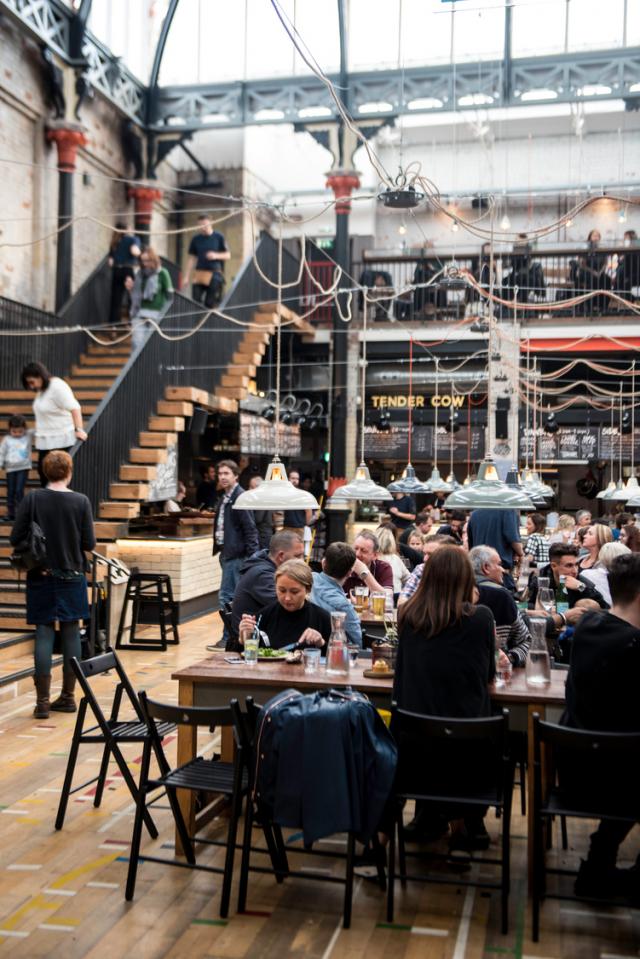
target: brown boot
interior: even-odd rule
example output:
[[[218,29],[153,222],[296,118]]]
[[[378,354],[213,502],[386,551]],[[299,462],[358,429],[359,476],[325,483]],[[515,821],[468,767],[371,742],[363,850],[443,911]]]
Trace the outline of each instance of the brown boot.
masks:
[[[50,708],[53,710],[71,713],[76,712],[77,708],[74,695],[76,680],[75,674],[70,670],[63,669],[63,679],[62,690],[60,696],[52,702]]]
[[[34,681],[37,696],[35,709],[33,714],[34,718],[41,719],[48,718],[50,714],[50,695],[51,675],[46,675],[34,676]]]

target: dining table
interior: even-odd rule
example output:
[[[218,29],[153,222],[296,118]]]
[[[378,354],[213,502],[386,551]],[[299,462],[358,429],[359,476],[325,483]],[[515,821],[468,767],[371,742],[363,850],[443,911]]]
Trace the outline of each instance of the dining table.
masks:
[[[262,704],[285,689],[294,688],[305,694],[324,689],[350,687],[366,694],[374,706],[380,709],[391,709],[393,681],[392,675],[365,676],[364,672],[372,667],[371,659],[360,658],[345,677],[328,676],[324,668],[308,674],[301,663],[291,664],[283,660],[268,660],[248,665],[221,650],[172,674],[172,679],[178,681],[178,704],[186,706],[226,706],[235,697],[243,707],[246,696],[251,696],[257,704]],[[543,720],[558,722],[565,705],[566,670],[552,670],[550,684],[540,686],[527,685],[524,668],[513,672],[511,681],[504,686],[490,685],[490,695],[494,707],[509,709],[509,729],[527,733],[528,754],[527,807],[529,880],[532,881],[533,804],[533,717],[537,712]],[[193,836],[212,816],[212,810],[207,808],[197,813],[193,793],[180,794],[180,802],[189,834]],[[197,728],[187,725],[178,725],[177,765],[189,762],[197,755]],[[231,728],[222,728],[221,759],[229,761],[233,758],[233,736]]]

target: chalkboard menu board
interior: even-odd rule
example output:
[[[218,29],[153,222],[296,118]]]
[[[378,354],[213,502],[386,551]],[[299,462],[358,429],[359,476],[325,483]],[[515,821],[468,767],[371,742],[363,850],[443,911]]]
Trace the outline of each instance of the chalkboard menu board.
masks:
[[[631,460],[631,443],[632,439],[631,434],[623,434],[621,438],[617,427],[602,427],[600,433],[599,457],[602,459],[609,459],[613,458],[616,462],[620,457],[620,446],[622,449],[622,461],[629,463]],[[633,459],[636,464],[640,464],[640,428],[634,431],[634,454]],[[619,443],[622,438],[622,444]]]
[[[273,455],[275,448],[275,424],[260,417],[241,411],[240,416],[240,451],[247,454],[256,454]],[[300,427],[296,425],[279,423],[279,430],[280,437],[279,450],[281,456],[299,456],[301,451]]]
[[[378,459],[406,460],[408,447],[408,426],[393,427],[389,432],[380,432],[374,427],[368,425],[365,429],[365,456]],[[434,458],[434,426],[416,426],[412,432],[412,461],[417,462],[423,460],[432,462]],[[462,427],[458,432],[453,434],[453,454],[454,462],[466,462],[468,457],[468,430]],[[470,460],[476,462],[484,458],[484,427],[471,427],[471,439]],[[451,436],[442,426],[438,431],[438,460],[440,464],[448,462],[450,453]]]
[[[610,459],[613,451],[613,457],[617,462],[619,455],[619,434],[617,428],[612,429],[592,426],[560,428],[556,434],[548,434],[541,429],[535,430],[536,461],[547,463],[584,463],[594,459]],[[528,429],[521,434],[520,443],[520,459],[533,461],[534,443],[534,430]],[[623,461],[631,461],[631,435],[622,437],[622,453]],[[636,431],[635,439],[636,461],[640,452],[640,431]]]

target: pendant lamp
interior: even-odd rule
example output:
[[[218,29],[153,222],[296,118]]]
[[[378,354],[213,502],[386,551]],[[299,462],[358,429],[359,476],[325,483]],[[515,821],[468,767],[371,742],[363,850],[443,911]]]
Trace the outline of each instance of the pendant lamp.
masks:
[[[400,478],[387,485],[387,490],[391,493],[400,493],[412,495],[422,494],[430,492],[428,484],[419,481],[411,461],[412,427],[412,412],[413,390],[412,380],[413,366],[413,339],[410,337],[409,350],[409,386],[408,409],[408,460],[407,465]]]
[[[629,478],[625,485],[626,498],[629,499],[640,493],[640,486],[635,475],[635,449],[634,445],[635,439],[635,359],[632,365],[632,384],[631,407],[631,450],[630,454],[631,460],[631,470]]]
[[[434,459],[434,463],[431,474],[426,483],[429,492],[436,494],[443,494],[453,492],[453,486],[443,479],[438,468],[438,420],[439,398],[439,361],[437,356],[434,357],[435,367],[435,392],[436,400],[434,410],[434,437],[433,441]]]
[[[451,493],[444,502],[445,509],[462,509],[466,510],[485,509],[507,510],[511,509],[532,511],[535,507],[528,495],[521,491],[511,488],[500,480],[495,466],[489,454],[480,466],[476,480]],[[493,245],[491,249],[490,272],[489,329],[488,338],[488,387],[487,396],[488,440],[489,450],[493,449],[494,441],[493,432],[492,399],[492,341],[493,315]]]
[[[628,492],[622,477],[623,443],[623,417],[622,392],[622,384],[620,384],[620,390],[619,411],[620,415],[619,434],[619,477],[614,489],[602,498],[608,502],[625,502],[636,492],[634,487]],[[632,431],[631,441],[632,455],[632,474],[633,472],[633,429]]]
[[[288,479],[285,467],[279,457],[280,435],[280,389],[282,267],[283,251],[281,226],[278,247],[278,299],[276,307],[276,379],[274,424],[275,428],[275,448],[273,458],[267,469],[265,480],[255,489],[243,492],[233,504],[233,509],[248,510],[286,510],[319,509],[319,505],[315,497],[309,492],[294,486]]]
[[[525,492],[515,489],[500,480],[496,468],[491,459],[487,457],[480,466],[477,479],[450,494],[445,501],[444,505],[446,509],[464,509],[468,510],[483,509],[495,509],[502,510],[513,509],[525,511],[532,511],[535,507],[529,496]]]
[[[391,493],[384,487],[377,485],[371,478],[369,470],[365,462],[365,407],[367,332],[367,315],[368,311],[367,292],[364,289],[363,330],[363,355],[361,363],[361,461],[351,482],[337,488],[334,492],[328,505],[351,499],[356,500],[365,500],[388,501],[393,499]]]
[[[611,401],[610,420],[610,434],[611,438],[610,447],[610,480],[606,488],[598,492],[596,496],[597,499],[609,499],[616,488],[616,484],[614,478],[614,446],[613,442],[614,420],[614,410],[615,402],[613,397]]]
[[[454,412],[453,399],[455,395],[455,386],[452,380],[451,384],[452,412],[449,425],[450,429],[450,463],[449,461],[450,471],[446,478],[445,482],[449,488],[453,491],[460,488],[461,484],[457,480],[454,470],[454,441],[455,433],[459,427],[456,422],[457,418],[457,412],[455,415],[456,420],[454,420]]]

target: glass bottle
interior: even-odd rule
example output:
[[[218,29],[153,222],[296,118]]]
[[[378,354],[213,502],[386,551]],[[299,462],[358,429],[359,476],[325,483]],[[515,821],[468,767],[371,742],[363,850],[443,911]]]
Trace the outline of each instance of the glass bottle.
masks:
[[[536,687],[549,685],[551,680],[550,671],[550,658],[546,638],[546,620],[531,617],[530,621],[531,641],[525,667],[525,675],[527,686]]]
[[[569,598],[566,583],[566,577],[562,574],[559,578],[559,583],[557,587],[555,595],[556,607],[556,612],[560,614],[565,614],[569,608]]]
[[[349,657],[348,642],[345,630],[346,613],[340,612],[331,612],[331,619],[332,629],[328,643],[326,657],[326,671],[328,675],[339,676],[349,676]]]

